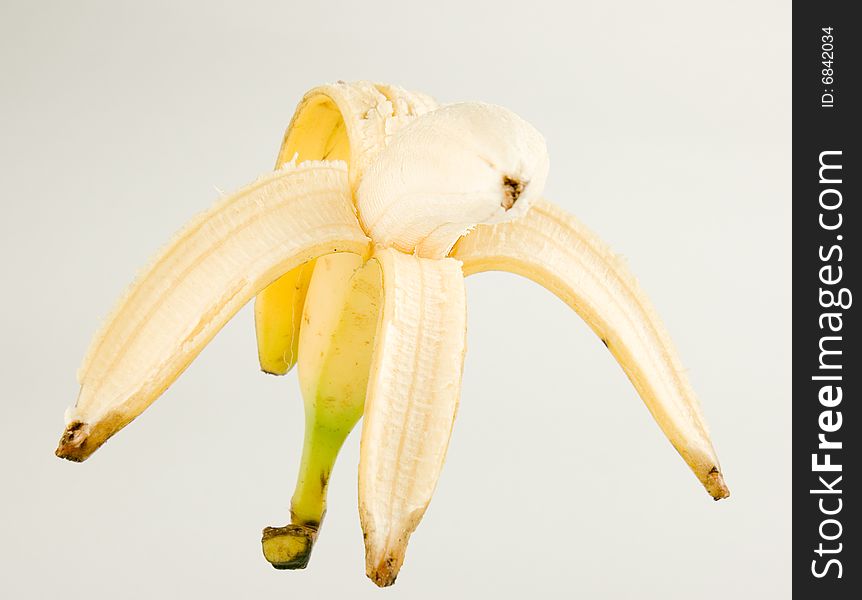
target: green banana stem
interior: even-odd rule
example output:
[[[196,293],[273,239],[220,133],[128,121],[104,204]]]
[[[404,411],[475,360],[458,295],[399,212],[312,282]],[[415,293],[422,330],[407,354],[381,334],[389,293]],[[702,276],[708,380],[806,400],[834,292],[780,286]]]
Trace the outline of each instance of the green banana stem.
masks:
[[[318,414],[315,401],[307,403],[306,431],[301,464],[294,494],[291,503],[291,523],[284,527],[267,527],[264,531],[262,543],[265,557],[277,569],[301,569],[307,565],[322,522],[326,512],[326,499],[329,477],[344,441],[361,415],[361,407],[354,419],[345,419],[341,428],[332,428],[316,421]]]
[[[312,418],[308,418],[300,471],[291,504],[291,517],[292,523],[318,528],[323,519],[326,509],[326,493],[330,474],[343,443],[357,421],[359,414],[346,428],[334,429],[315,422],[313,416],[314,412],[310,411]]]

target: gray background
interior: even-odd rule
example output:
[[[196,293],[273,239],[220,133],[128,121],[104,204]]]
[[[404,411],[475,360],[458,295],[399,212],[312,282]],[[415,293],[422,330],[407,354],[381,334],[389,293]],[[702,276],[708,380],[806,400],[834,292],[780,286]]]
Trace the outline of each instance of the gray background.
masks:
[[[0,350],[4,414],[0,421],[3,491],[0,497],[0,571],[5,598],[127,598],[380,598],[571,597],[594,598],[786,598],[790,588],[790,11],[788,2],[426,2],[279,2],[3,2],[0,6],[0,172],[2,176]],[[381,593],[366,578],[356,499],[358,432],[351,435],[331,482],[329,515],[308,570],[277,573],[260,556],[260,528],[285,522],[299,457],[304,419],[295,376],[269,378],[258,372],[250,306],[242,310],[162,399],[85,464],[72,464],[53,457],[64,409],[76,399],[75,372],[94,331],[139,267],[182,224],[217,198],[271,168],[284,129],[302,92],[321,82],[365,77],[427,91],[443,101],[479,99],[509,106],[546,134],[552,165],[546,195],[577,215],[626,257],[663,317],[699,392],[733,497],[714,504],[660,432],[615,362],[581,320],[547,291],[514,276],[493,273],[468,279],[469,343],[460,413],[443,476],[395,587]]]

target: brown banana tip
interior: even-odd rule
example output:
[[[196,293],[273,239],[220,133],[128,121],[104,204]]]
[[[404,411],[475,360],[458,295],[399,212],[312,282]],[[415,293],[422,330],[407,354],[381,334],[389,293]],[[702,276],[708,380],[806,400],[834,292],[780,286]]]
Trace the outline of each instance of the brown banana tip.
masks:
[[[730,492],[724,480],[723,476],[717,467],[713,467],[707,475],[706,488],[708,492],[716,501],[730,497]]]
[[[90,427],[85,423],[78,421],[74,421],[67,425],[62,435],[55,453],[58,457],[75,462],[82,462],[93,452],[88,443],[90,431]]]
[[[318,528],[312,525],[291,524],[284,527],[267,527],[263,530],[262,541],[263,554],[273,567],[280,570],[289,570],[304,569],[310,560],[311,552],[318,533]]]
[[[394,584],[396,580],[403,562],[403,557],[398,557],[390,554],[376,565],[368,565],[366,572],[367,576],[379,587],[388,587]]]

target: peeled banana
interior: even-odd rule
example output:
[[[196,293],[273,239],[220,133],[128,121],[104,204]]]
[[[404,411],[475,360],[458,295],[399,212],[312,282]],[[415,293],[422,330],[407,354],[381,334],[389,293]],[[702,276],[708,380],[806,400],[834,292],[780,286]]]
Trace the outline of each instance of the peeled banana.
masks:
[[[367,576],[379,586],[392,585],[401,569],[409,538],[423,517],[441,473],[459,401],[466,332],[465,276],[488,270],[505,270],[530,278],[559,296],[589,324],[613,354],[669,440],[715,500],[730,495],[699,405],[668,334],[628,268],[580,222],[542,198],[549,165],[544,139],[532,126],[506,108],[478,103],[439,105],[430,97],[389,85],[341,82],[313,89],[302,99],[287,132],[273,172],[225,199],[186,226],[135,281],[94,340],[78,376],[81,387],[76,404],[66,412],[66,426],[56,454],[80,462],[143,411],[172,383],[235,312],[253,297],[260,364],[263,371],[283,375],[297,363],[306,416],[306,433],[289,525],[265,528],[262,541],[264,556],[277,568],[305,567],[325,516],[327,485],[342,443],[363,414],[359,475],[359,511],[365,542]]]

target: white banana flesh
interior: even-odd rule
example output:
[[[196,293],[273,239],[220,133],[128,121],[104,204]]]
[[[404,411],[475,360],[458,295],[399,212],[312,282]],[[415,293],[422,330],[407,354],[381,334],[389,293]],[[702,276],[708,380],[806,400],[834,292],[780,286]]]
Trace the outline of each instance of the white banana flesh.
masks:
[[[241,306],[257,294],[255,317],[261,366],[266,371],[283,375],[297,362],[306,409],[306,441],[289,526],[264,532],[264,554],[278,568],[304,567],[325,511],[327,478],[343,441],[364,409],[359,476],[360,517],[365,537],[367,575],[380,586],[392,585],[403,562],[407,544],[428,506],[442,469],[459,400],[467,324],[463,276],[493,268],[523,275],[550,289],[580,314],[607,345],[667,436],[715,500],[729,495],[700,407],[666,331],[627,268],[577,220],[541,199],[549,165],[544,140],[531,126],[505,108],[475,103],[438,106],[430,97],[393,86],[362,82],[316,87],[301,101],[281,148],[276,171],[221,202],[186,227],[136,281],[94,341],[79,374],[81,389],[76,405],[68,411],[58,456],[83,461],[110,436],[134,419],[166,389]]]
[[[465,344],[466,305],[461,262],[451,259],[426,259],[404,254],[391,248],[376,251],[374,258],[382,265],[384,298],[370,374],[362,433],[359,478],[360,517],[365,537],[367,574],[378,586],[388,586],[394,582],[403,561],[408,540],[427,508],[442,469],[459,400]]]
[[[619,363],[663,431],[709,493],[716,499],[728,497],[728,493],[700,406],[668,334],[652,306],[624,262],[579,221],[546,201],[538,201],[522,220],[490,226],[480,226],[459,241],[451,255],[464,262],[465,275],[492,270],[506,271],[525,276],[553,292],[579,314],[601,339]]]
[[[80,461],[88,457],[95,449],[149,406],[179,375],[232,316],[260,290],[287,271],[322,254],[340,251],[367,253],[368,240],[355,220],[345,164],[320,162],[289,165],[228,197],[187,225],[138,278],[94,340],[78,374],[81,389],[75,407],[66,412],[67,427],[56,453],[61,457]]]
[[[524,214],[543,189],[548,170],[548,160],[544,139],[534,128],[506,108],[478,103],[462,103],[443,107],[413,121],[380,153],[373,165],[369,167],[357,191],[357,202],[360,218],[364,228],[376,242],[406,252],[432,258],[445,257],[459,237],[478,223],[494,223],[516,219]]]

